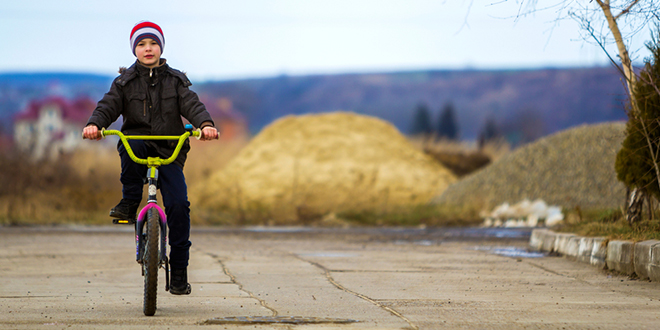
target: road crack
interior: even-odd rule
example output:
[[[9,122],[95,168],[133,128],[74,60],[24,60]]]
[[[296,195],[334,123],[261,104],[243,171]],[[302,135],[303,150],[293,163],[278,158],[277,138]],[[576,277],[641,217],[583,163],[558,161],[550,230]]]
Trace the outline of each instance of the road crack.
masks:
[[[349,289],[345,287],[339,283],[333,278],[330,270],[324,266],[319,263],[304,259],[299,256],[294,254],[293,256],[303,261],[315,266],[323,271],[327,280],[334,286],[340,290],[353,295],[364,300],[369,302],[378,307],[384,310],[408,323],[411,329],[419,330],[419,327],[414,324],[414,323],[399,312],[394,309],[383,304],[376,300],[355,291]]]
[[[208,255],[214,259],[220,264],[222,268],[224,273],[230,278],[230,282],[235,285],[238,286],[239,290],[244,292],[248,294],[252,298],[259,301],[260,305],[265,308],[271,311],[273,317],[278,316],[278,312],[273,308],[267,305],[266,301],[258,297],[250,291],[244,288],[244,287],[241,283],[237,281],[236,277],[231,273],[226,265],[219,256],[208,252],[202,252]]]
[[[593,284],[587,281],[581,279],[574,276],[569,275],[560,273],[558,272],[536,263],[532,262],[527,262],[527,264],[545,271],[558,276],[563,277],[569,278],[579,282],[583,284],[593,286]]]

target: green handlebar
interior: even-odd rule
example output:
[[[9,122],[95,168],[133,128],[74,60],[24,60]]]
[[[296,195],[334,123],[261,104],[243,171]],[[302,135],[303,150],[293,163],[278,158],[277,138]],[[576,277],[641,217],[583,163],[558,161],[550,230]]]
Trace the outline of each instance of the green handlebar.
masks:
[[[199,138],[201,134],[201,130],[198,129],[194,131],[187,131],[179,136],[169,136],[147,135],[124,135],[121,131],[115,130],[108,130],[102,129],[100,133],[104,137],[110,135],[118,135],[130,157],[133,161],[139,164],[158,167],[156,166],[167,165],[173,162],[177,157],[186,139],[191,135]],[[135,155],[130,146],[127,140],[178,140],[177,146],[171,156],[165,160],[158,157],[149,157],[146,159],[139,158]]]

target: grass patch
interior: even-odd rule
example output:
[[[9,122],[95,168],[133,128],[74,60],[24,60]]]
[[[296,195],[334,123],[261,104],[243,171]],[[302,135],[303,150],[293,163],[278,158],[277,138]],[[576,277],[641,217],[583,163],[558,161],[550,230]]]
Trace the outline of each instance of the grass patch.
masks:
[[[569,213],[565,224],[555,231],[573,233],[577,235],[591,237],[605,237],[611,240],[630,240],[635,242],[654,239],[660,240],[660,220],[645,220],[630,226],[624,218],[622,210],[618,209],[611,209],[607,210],[589,210],[583,211],[577,210]]]
[[[35,161],[26,155],[14,150],[6,151],[0,154],[0,222],[0,226],[25,225],[62,225],[71,224],[94,225],[108,225],[112,223],[108,211],[119,202],[122,196],[122,187],[119,180],[121,167],[119,157],[113,143],[105,144],[98,143],[88,148],[80,149],[73,153],[62,155],[59,159]],[[203,182],[217,167],[226,164],[247,142],[243,140],[216,142],[206,144],[193,140],[194,148],[188,155],[189,160],[185,168],[187,183]],[[220,224],[228,222],[225,217],[213,224]],[[196,209],[195,201],[192,201],[192,217]],[[141,206],[146,204],[146,188]]]
[[[391,208],[387,210],[357,210],[330,212],[323,214],[312,213],[308,214],[299,208],[298,214],[291,217],[278,217],[258,207],[250,207],[239,212],[235,210],[221,209],[206,209],[199,207],[191,212],[192,224],[203,225],[225,225],[234,226],[257,225],[275,226],[282,225],[304,225],[324,227],[371,226],[406,226],[410,227],[423,226],[468,226],[479,225],[482,221],[475,211],[453,207],[426,204],[412,206]]]
[[[423,225],[430,226],[468,226],[481,224],[482,220],[478,216],[476,212],[446,206],[432,205],[425,204],[406,207],[401,207],[386,211],[350,211],[337,213],[337,217],[346,221],[350,224],[366,226],[419,226]]]

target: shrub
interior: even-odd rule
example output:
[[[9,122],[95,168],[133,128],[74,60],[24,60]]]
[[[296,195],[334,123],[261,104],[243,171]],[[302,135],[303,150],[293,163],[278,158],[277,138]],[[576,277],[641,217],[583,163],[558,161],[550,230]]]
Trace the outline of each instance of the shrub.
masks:
[[[626,137],[623,143],[623,147],[617,155],[615,165],[618,179],[628,186],[641,189],[645,192],[660,199],[660,188],[656,168],[659,159],[658,155],[660,144],[660,46],[658,39],[654,38],[647,45],[652,55],[646,59],[644,67],[640,74],[640,78],[634,87],[633,95],[638,107],[638,112],[630,114],[626,129]]]

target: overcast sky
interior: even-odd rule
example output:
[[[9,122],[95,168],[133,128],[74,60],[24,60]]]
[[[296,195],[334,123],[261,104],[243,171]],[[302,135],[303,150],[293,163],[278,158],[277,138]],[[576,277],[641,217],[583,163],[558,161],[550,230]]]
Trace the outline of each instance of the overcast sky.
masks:
[[[129,66],[135,59],[129,47],[129,32],[138,21],[151,20],[162,26],[166,41],[163,55],[171,66],[186,72],[194,80],[226,79],[326,73],[372,72],[427,69],[483,69],[592,66],[608,65],[608,59],[599,47],[582,39],[576,22],[566,19],[556,25],[557,11],[551,8],[516,20],[519,6],[516,0],[270,0],[216,0],[104,1],[84,0],[56,1],[17,0],[0,3],[0,72],[69,71],[115,75],[119,66]],[[643,31],[630,47],[640,62],[647,53],[642,45],[651,34]],[[617,50],[611,45],[609,49],[615,56]]]

